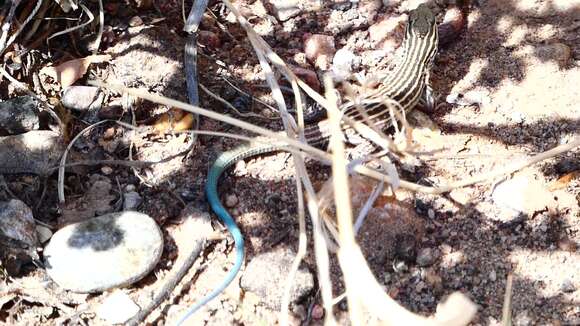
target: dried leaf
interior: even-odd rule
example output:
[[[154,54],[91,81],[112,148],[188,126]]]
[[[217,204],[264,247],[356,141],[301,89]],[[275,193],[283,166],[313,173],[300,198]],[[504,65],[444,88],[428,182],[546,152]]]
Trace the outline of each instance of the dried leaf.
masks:
[[[578,177],[580,177],[580,171],[574,171],[564,175],[555,181],[551,183],[549,187],[547,188],[551,191],[553,191],[566,188],[568,184],[569,183],[573,180]]]
[[[76,59],[65,62],[55,67],[45,67],[41,69],[40,73],[51,77],[60,83],[61,87],[65,88],[75,83],[79,79],[85,75],[90,64],[93,63],[103,62],[111,59],[110,55],[92,55],[84,58]]]
[[[185,113],[183,110],[174,109],[169,112],[161,115],[157,120],[154,125],[155,130],[160,134],[164,134],[173,131],[182,131],[186,130],[191,129],[194,121],[194,115],[190,113]]]

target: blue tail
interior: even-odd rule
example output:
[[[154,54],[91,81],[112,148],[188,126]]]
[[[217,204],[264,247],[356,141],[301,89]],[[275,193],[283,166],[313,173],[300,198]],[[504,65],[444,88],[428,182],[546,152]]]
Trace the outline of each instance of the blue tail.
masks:
[[[205,190],[207,199],[216,215],[221,219],[234,239],[235,245],[235,261],[234,265],[220,285],[200,301],[191,307],[185,315],[180,320],[177,325],[181,325],[194,313],[221,293],[234,279],[241,268],[244,257],[244,241],[240,230],[232,217],[221,203],[218,196],[217,189],[218,180],[223,171],[227,168],[227,164],[223,164],[221,160],[218,159],[211,168],[208,175]]]

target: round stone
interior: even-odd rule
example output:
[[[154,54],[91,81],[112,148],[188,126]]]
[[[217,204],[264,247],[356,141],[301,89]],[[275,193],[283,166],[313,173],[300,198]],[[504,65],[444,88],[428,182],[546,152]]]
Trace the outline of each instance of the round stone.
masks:
[[[422,267],[426,267],[430,266],[435,263],[435,262],[439,256],[437,250],[430,248],[424,248],[419,251],[419,252],[416,259],[417,264]]]
[[[231,208],[235,207],[238,203],[238,197],[234,194],[229,194],[231,195],[227,195],[226,198],[225,203],[226,207]]]
[[[147,215],[132,211],[108,214],[85,221],[69,225],[56,232],[44,250],[45,263],[48,275],[60,286],[71,291],[85,293],[99,292],[113,288],[127,286],[141,279],[151,271],[160,259],[163,249],[163,237],[160,229],[154,220]]]
[[[142,202],[142,198],[137,191],[129,191],[124,194],[123,210],[127,211],[132,210],[137,208]]]

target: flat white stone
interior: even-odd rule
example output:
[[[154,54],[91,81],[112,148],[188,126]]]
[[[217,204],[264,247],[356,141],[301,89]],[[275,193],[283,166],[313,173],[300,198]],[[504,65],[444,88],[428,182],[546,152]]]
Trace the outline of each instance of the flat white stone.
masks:
[[[71,291],[85,293],[100,292],[111,288],[127,286],[141,279],[151,271],[160,259],[163,249],[163,237],[161,231],[155,221],[147,215],[132,211],[109,214],[78,223],[69,225],[56,232],[44,250],[44,256],[48,275],[60,286]]]

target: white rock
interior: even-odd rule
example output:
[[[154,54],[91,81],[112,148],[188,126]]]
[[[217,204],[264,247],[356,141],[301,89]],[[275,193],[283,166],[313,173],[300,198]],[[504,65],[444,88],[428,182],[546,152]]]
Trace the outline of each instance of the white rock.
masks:
[[[102,319],[111,324],[120,324],[124,323],[134,316],[139,312],[140,308],[127,294],[119,290],[117,290],[112,293],[97,307],[96,312],[97,316]]]
[[[43,244],[51,238],[53,234],[51,230],[48,228],[44,226],[40,225],[36,225],[36,230],[39,243]]]
[[[96,110],[100,109],[104,97],[98,87],[88,86],[69,86],[63,90],[61,102],[67,108],[80,111],[92,110]]]
[[[151,271],[160,259],[163,249],[163,239],[161,231],[155,221],[147,215],[132,211],[109,214],[66,226],[55,233],[44,251],[46,270],[49,276],[60,286],[71,291],[85,293],[92,293],[129,285],[141,279]]]
[[[522,213],[530,215],[535,212],[547,209],[553,209],[556,205],[552,195],[541,182],[524,176],[519,176],[512,179],[504,181],[496,185],[493,191],[492,196],[493,201],[502,208],[510,209],[518,213]]]
[[[271,5],[274,13],[277,19],[281,21],[285,21],[291,18],[299,15],[302,11],[300,7],[300,1],[296,0],[269,0]]]
[[[356,61],[357,57],[354,53],[346,49],[342,48],[337,51],[334,56],[332,66],[332,71],[338,76],[342,78],[348,77],[351,73]]]

